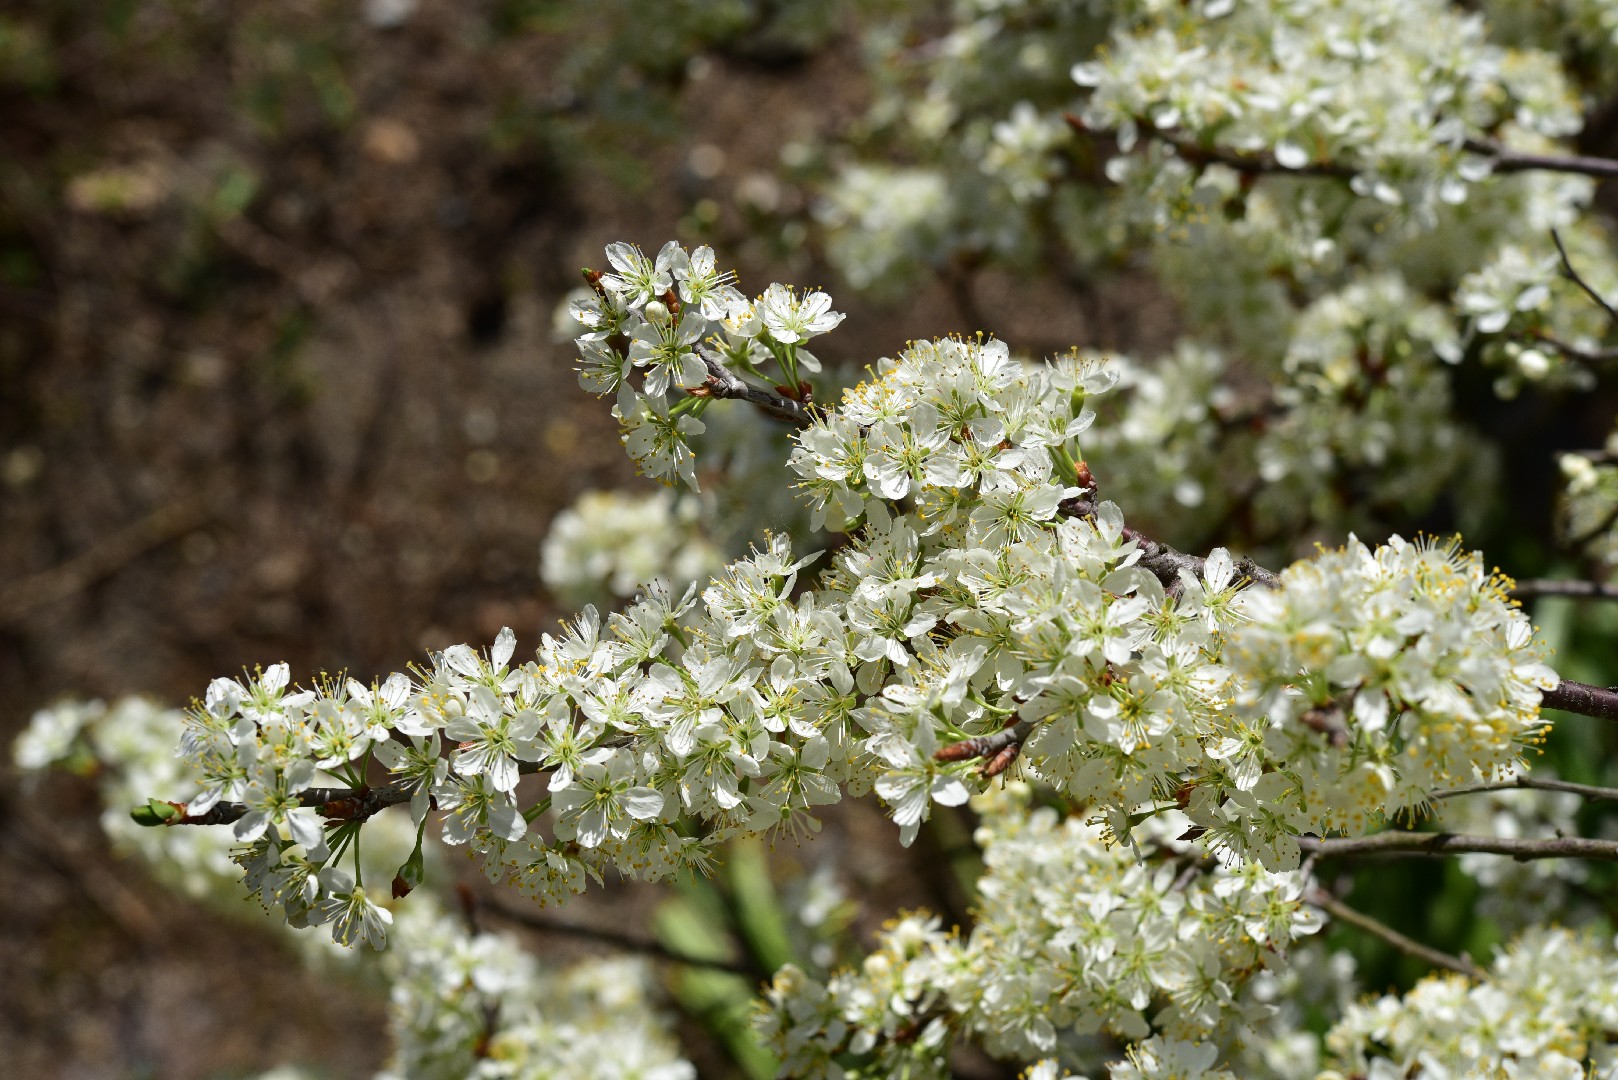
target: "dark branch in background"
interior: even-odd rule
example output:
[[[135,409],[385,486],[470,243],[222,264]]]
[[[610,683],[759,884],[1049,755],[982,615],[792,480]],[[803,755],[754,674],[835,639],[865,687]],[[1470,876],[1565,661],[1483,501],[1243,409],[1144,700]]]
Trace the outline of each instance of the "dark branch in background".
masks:
[[[758,972],[747,963],[696,956],[667,946],[656,940],[611,929],[588,926],[567,921],[549,919],[507,904],[500,900],[484,897],[478,901],[483,909],[509,922],[538,933],[559,935],[608,944],[620,949],[654,957],[685,965],[721,971],[751,979],[758,979]]]
[[[1504,781],[1472,784],[1433,792],[1431,799],[1437,800],[1474,794],[1508,790],[1539,790],[1568,793],[1594,800],[1607,801],[1618,801],[1618,789],[1607,788],[1553,779],[1541,779],[1530,776],[1520,776]]]
[[[1420,833],[1392,831],[1360,837],[1334,838],[1298,837],[1301,851],[1321,857],[1368,855],[1442,857],[1455,854],[1475,853],[1505,855],[1519,861],[1560,858],[1583,858],[1618,861],[1618,841],[1583,837],[1521,838],[1443,833]]]
[[[744,380],[717,361],[703,356],[709,375],[708,380],[702,387],[687,391],[695,396],[748,401],[774,418],[786,421],[800,428],[808,428],[814,419],[804,402],[754,385]]]
[[[1449,954],[1416,941],[1370,916],[1351,908],[1324,890],[1312,889],[1304,897],[1306,902],[1321,909],[1334,919],[1367,932],[1389,944],[1395,948],[1436,968],[1446,969],[1480,981],[1486,978],[1486,973],[1468,958]]]
[[[1564,274],[1584,291],[1614,322],[1618,324],[1618,311],[1596,290],[1583,277],[1574,267],[1558,231],[1553,229],[1551,234],[1560,257]],[[1608,163],[1617,166],[1618,163]],[[1618,175],[1617,171],[1612,175]]]
[[[1532,579],[1518,582],[1509,592],[1510,598],[1522,600],[1548,596],[1593,599],[1618,599],[1618,585],[1614,585],[1577,579],[1563,580]]]
[[[1618,160],[1575,155],[1541,154],[1514,151],[1489,140],[1469,139],[1462,144],[1465,149],[1491,159],[1494,171],[1498,173],[1545,171],[1585,175],[1600,178],[1618,178]]]
[[[1200,577],[1207,560],[1203,557],[1185,554],[1167,545],[1151,539],[1126,525],[1121,533],[1125,538],[1135,540],[1143,553],[1139,564],[1159,579],[1167,589],[1179,586],[1179,570],[1185,569]],[[1279,576],[1248,558],[1244,557],[1235,561],[1237,573],[1266,588],[1278,588],[1280,584]],[[1092,517],[1099,508],[1094,500],[1083,497],[1062,502],[1060,509],[1069,516]]]

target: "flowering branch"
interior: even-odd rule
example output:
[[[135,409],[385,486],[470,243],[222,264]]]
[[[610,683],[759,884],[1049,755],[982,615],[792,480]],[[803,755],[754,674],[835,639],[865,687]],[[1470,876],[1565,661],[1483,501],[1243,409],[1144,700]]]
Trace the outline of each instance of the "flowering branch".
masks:
[[[1336,838],[1298,837],[1298,843],[1302,851],[1324,857],[1364,855],[1407,855],[1440,857],[1453,854],[1476,853],[1506,855],[1520,861],[1561,858],[1585,858],[1618,861],[1618,841],[1584,837],[1523,838],[1443,833],[1423,833],[1391,831],[1366,836]]]
[[[1618,721],[1618,689],[1602,688],[1563,678],[1555,688],[1542,691],[1541,706],[1601,719]],[[1142,550],[1141,566],[1151,572],[1168,588],[1177,585],[1181,568],[1200,575],[1206,560],[1201,557],[1188,555],[1125,526],[1122,535],[1137,542]],[[1280,588],[1280,579],[1275,573],[1261,566],[1247,556],[1236,562],[1237,571],[1264,588]],[[1088,517],[1096,512],[1097,504],[1087,497],[1063,501],[1060,509],[1073,516]]]
[[[1453,971],[1475,980],[1482,980],[1486,974],[1467,957],[1452,955],[1414,940],[1376,919],[1347,905],[1328,892],[1317,888],[1306,893],[1305,900],[1337,920],[1365,931],[1391,945],[1395,948],[1434,967]]]
[[[1145,134],[1169,145],[1185,160],[1196,165],[1219,164],[1248,175],[1276,174],[1351,179],[1365,170],[1329,160],[1314,160],[1295,166],[1286,165],[1268,152],[1242,152],[1201,144],[1183,132],[1167,128],[1152,128],[1148,125]],[[1465,150],[1490,159],[1493,172],[1499,173],[1545,171],[1585,175],[1600,178],[1618,178],[1618,160],[1575,155],[1542,154],[1514,151],[1490,140],[1470,139],[1461,144]],[[1075,132],[1117,140],[1114,130],[1092,128],[1074,113],[1063,113],[1063,119]]]
[[[1533,334],[1534,339],[1567,357],[1589,363],[1604,363],[1618,358],[1618,347],[1611,347],[1595,349],[1586,349],[1561,340],[1543,332]]]
[[[1179,156],[1195,165],[1219,164],[1248,175],[1283,174],[1351,179],[1359,171],[1333,162],[1311,162],[1292,169],[1283,165],[1268,153],[1243,153],[1200,144],[1177,130],[1153,128],[1145,134],[1173,147]],[[1064,112],[1063,119],[1075,132],[1117,141],[1117,133],[1111,130],[1090,128],[1080,116]]]

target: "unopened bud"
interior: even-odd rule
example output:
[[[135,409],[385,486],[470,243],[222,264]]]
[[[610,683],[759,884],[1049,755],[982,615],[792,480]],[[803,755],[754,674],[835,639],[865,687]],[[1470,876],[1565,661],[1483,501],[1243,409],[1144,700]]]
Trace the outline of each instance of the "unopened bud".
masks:
[[[145,827],[153,827],[168,824],[186,815],[184,805],[153,798],[145,804],[131,809],[131,817],[138,824]]]
[[[402,898],[421,884],[424,879],[424,861],[421,837],[419,833],[416,846],[408,859],[398,870],[392,884],[392,896],[396,899]]]

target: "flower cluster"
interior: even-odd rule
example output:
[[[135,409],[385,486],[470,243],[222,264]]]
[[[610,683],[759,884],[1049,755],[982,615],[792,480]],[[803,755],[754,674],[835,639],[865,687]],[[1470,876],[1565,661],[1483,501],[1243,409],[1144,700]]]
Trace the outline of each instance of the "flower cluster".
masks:
[[[989,545],[1028,539],[1054,518],[1061,499],[1080,494],[1076,440],[1095,419],[1085,400],[1112,387],[1117,375],[1099,360],[1074,354],[1047,367],[1029,368],[1013,360],[1005,344],[992,339],[969,341],[952,338],[911,344],[897,359],[883,359],[872,378],[847,392],[841,406],[803,433],[789,463],[815,511],[814,524],[842,529],[878,502],[913,501],[934,524]]]
[[[397,932],[399,943],[382,961],[391,986],[389,1016],[395,1051],[378,1080],[460,1080],[464,1078],[552,1078],[635,1077],[647,1080],[694,1080],[697,1071],[681,1055],[666,1020],[657,1009],[649,972],[641,962],[625,959],[587,961],[563,970],[547,970],[510,935],[467,931],[463,921],[422,904],[401,917]]]
[[[541,578],[551,591],[566,602],[580,606],[587,603],[604,604],[631,599],[646,583],[659,578],[680,591],[692,584],[703,583],[725,561],[702,527],[702,506],[693,498],[677,498],[666,490],[640,495],[614,491],[588,491],[554,518],[541,550]]]
[[[1540,692],[1557,684],[1532,636],[1532,624],[1505,596],[1510,581],[1485,573],[1480,556],[1463,554],[1455,544],[1407,543],[1396,537],[1374,550],[1357,541],[1288,568],[1277,591],[1250,590],[1241,597],[1246,623],[1232,635],[1225,656],[1238,690],[1218,747],[1238,796],[1205,790],[1193,796],[1188,809],[1216,845],[1256,856],[1272,867],[1295,865],[1298,855],[1292,836],[1305,832],[1361,834],[1382,817],[1420,812],[1439,788],[1505,777],[1522,765],[1521,752],[1548,729],[1539,714]]]
[[[1612,943],[1562,929],[1540,928],[1527,931],[1497,957],[1485,981],[1475,984],[1458,975],[1428,977],[1403,997],[1386,996],[1352,1007],[1327,1035],[1327,1045],[1338,1068],[1322,1073],[1322,1080],[1337,1080],[1352,1075],[1380,1080],[1413,1075],[1539,1077],[1569,1080],[1618,1075],[1618,962]]]
[[[792,1076],[833,1077],[856,1055],[852,1075],[945,1077],[952,1039],[969,1034],[997,1057],[1029,1061],[1080,1044],[1101,1029],[1132,1045],[1131,1063],[1113,1067],[1113,1077],[1181,1075],[1160,1064],[1165,1058],[1197,1066],[1191,1075],[1210,1075],[1220,1053],[1208,1040],[1264,1013],[1243,1000],[1242,987],[1256,973],[1283,959],[1291,942],[1320,928],[1321,916],[1299,902],[1304,883],[1297,874],[1270,874],[1255,865],[1231,869],[1201,863],[1190,846],[1169,839],[1187,823],[1167,815],[1137,833],[1137,850],[1108,845],[1100,829],[1045,808],[1030,811],[1028,789],[1016,786],[973,802],[984,817],[976,839],[985,853],[977,925],[967,937],[942,931],[937,919],[915,914],[893,924],[857,970],[842,971],[821,982],[790,966],[777,974],[758,1024]]]
[[[615,243],[606,250],[613,272],[589,275],[597,296],[572,305],[573,317],[586,328],[578,338],[581,386],[599,395],[615,394],[613,413],[622,426],[622,438],[630,456],[647,475],[672,483],[675,476],[696,490],[695,453],[689,440],[704,430],[700,415],[712,399],[708,383],[713,374],[745,375],[771,385],[760,367],[774,364],[791,400],[802,397],[802,373],[821,370],[819,359],[804,345],[843,321],[823,291],[798,292],[777,282],[750,304],[733,283],[734,275],[718,269],[713,249],[701,246],[691,253],[672,240],[652,259],[629,243]]]
[[[1140,406],[1172,447],[1213,444],[1214,454],[1154,457],[1158,442],[1120,448],[1149,466],[1123,479],[1133,514],[1187,525],[1173,539],[1200,545],[1200,520],[1241,521],[1248,541],[1290,558],[1322,535],[1385,530],[1465,484],[1461,525],[1471,526],[1494,498],[1487,482],[1496,448],[1457,421],[1450,365],[1483,362],[1507,398],[1525,387],[1588,388],[1614,328],[1559,271],[1552,229],[1598,292],[1618,288],[1610,244],[1583,214],[1594,193],[1589,178],[1549,166],[1520,169],[1522,155],[1559,154],[1582,120],[1559,50],[1576,73],[1613,44],[1603,5],[1491,3],[1477,11],[1441,0],[1393,0],[1082,4],[1023,1],[955,5],[949,22],[916,20],[872,48],[884,92],[838,154],[818,207],[828,255],[854,285],[889,291],[929,273],[960,284],[984,263],[1077,276],[1096,286],[1104,268],[1135,254],[1184,312],[1189,339],[1159,363],[1228,351],[1214,387],[1239,399],[1229,408],[1172,413]],[[1225,476],[1264,477],[1249,489],[1210,497],[1216,462]],[[1127,436],[1113,430],[1096,446],[1100,454]],[[930,214],[905,216],[924,190]],[[878,155],[911,161],[903,170],[876,161]]]
[[[1581,123],[1577,103],[1561,83],[1554,60],[1542,54],[1508,52],[1488,42],[1483,19],[1464,16],[1442,0],[1407,3],[1379,0],[1323,6],[1310,0],[1276,0],[1247,6],[1216,0],[1188,5],[1153,5],[1119,29],[1097,59],[1075,66],[1074,81],[1093,90],[1082,115],[1089,126],[1118,132],[1125,149],[1141,133],[1163,132],[1190,143],[1243,153],[1266,152],[1281,169],[1302,170],[1323,162],[1352,169],[1355,194],[1417,208],[1466,200],[1468,184],[1488,174],[1488,162],[1468,158],[1465,142],[1509,125],[1526,138],[1555,139],[1576,133]]]
[[[1609,578],[1614,567],[1618,567],[1618,531],[1614,527],[1618,522],[1618,432],[1609,435],[1602,451],[1594,454],[1564,454],[1559,463],[1564,484],[1559,515],[1559,530],[1565,542],[1596,560]]]
[[[392,926],[389,949],[376,964],[356,968],[356,973],[382,976],[389,989],[389,1026],[394,1051],[377,1080],[459,1080],[466,1077],[576,1078],[637,1076],[655,1080],[687,1080],[696,1074],[680,1053],[658,1008],[644,966],[630,960],[588,961],[563,970],[542,966],[511,935],[472,931],[428,897],[415,897]],[[13,746],[16,763],[32,778],[53,767],[94,775],[104,809],[102,826],[118,848],[139,858],[163,882],[240,919],[241,869],[230,858],[235,843],[229,832],[209,829],[153,829],[136,827],[127,810],[137,795],[180,782],[184,770],[172,750],[185,722],[183,713],[132,696],[113,703],[69,702],[38,712]],[[382,818],[367,828],[366,872],[385,876],[409,851],[415,833],[403,819]],[[272,921],[286,930],[319,972],[364,955],[332,948],[329,938]],[[296,1080],[308,1074],[287,1065],[262,1075],[259,1080]]]

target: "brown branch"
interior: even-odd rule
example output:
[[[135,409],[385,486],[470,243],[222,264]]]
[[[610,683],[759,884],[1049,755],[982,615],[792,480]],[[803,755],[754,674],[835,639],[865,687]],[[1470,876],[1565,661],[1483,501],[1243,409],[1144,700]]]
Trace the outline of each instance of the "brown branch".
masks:
[[[1618,861],[1618,841],[1583,837],[1522,838],[1442,833],[1423,833],[1391,831],[1360,837],[1322,839],[1308,836],[1298,837],[1301,850],[1323,857],[1368,855],[1441,857],[1454,854],[1475,853],[1504,855],[1520,861],[1559,858],[1583,858]]]
[[[799,428],[807,428],[815,419],[804,402],[754,385],[744,380],[718,361],[704,356],[703,360],[709,372],[708,381],[701,387],[689,392],[697,396],[748,401],[772,417],[790,423]]]
[[[1204,557],[1189,555],[1151,538],[1125,525],[1122,535],[1138,544],[1142,552],[1139,564],[1153,574],[1167,588],[1177,588],[1179,584],[1179,570],[1184,569],[1199,577],[1202,573],[1206,562]],[[1257,584],[1266,588],[1278,588],[1280,584],[1279,576],[1246,557],[1234,561],[1237,572]],[[1092,499],[1082,497],[1062,502],[1060,509],[1069,516],[1092,517],[1098,508]]]
[[[318,808],[322,815],[332,820],[365,821],[387,807],[410,801],[420,781],[412,777],[376,787],[346,788],[308,788],[299,794],[299,806]],[[245,815],[249,809],[241,803],[219,803],[201,815],[186,814],[173,820],[173,825],[216,825],[233,823]]]
[[[1514,151],[1490,140],[1470,139],[1463,143],[1464,149],[1492,159],[1494,173],[1510,173],[1532,171],[1545,171],[1578,174],[1601,178],[1618,178],[1618,160],[1577,155],[1542,154]]]
[[[757,978],[758,973],[746,963],[698,956],[668,946],[656,940],[611,929],[594,927],[572,922],[549,919],[507,904],[501,900],[485,897],[479,901],[482,908],[507,921],[542,934],[555,934],[603,943],[628,951],[652,956],[680,964],[720,971],[749,978]]]
[[[1432,967],[1446,969],[1480,981],[1486,978],[1486,973],[1467,957],[1452,955],[1419,942],[1366,914],[1350,907],[1324,890],[1314,888],[1305,897],[1306,902],[1322,910],[1336,920],[1356,927],[1384,941],[1400,951],[1418,959]]]
[[[1504,781],[1472,784],[1434,792],[1429,798],[1437,800],[1474,794],[1508,790],[1541,790],[1574,794],[1588,799],[1600,801],[1618,801],[1618,789],[1587,785],[1554,779],[1544,779],[1527,776],[1520,776]]]
[[[1571,359],[1592,363],[1605,363],[1618,358],[1618,347],[1606,347],[1594,349],[1583,348],[1563,341],[1543,332],[1533,334],[1535,341]]]
[[[1573,579],[1567,580],[1532,579],[1518,582],[1509,592],[1510,598],[1522,600],[1548,596],[1593,599],[1618,599],[1618,585]]]
[[[1023,743],[1036,725],[1035,721],[1024,720],[1014,714],[1006,726],[1000,731],[967,739],[939,748],[932,757],[938,762],[953,762],[981,758],[986,758],[982,775],[992,778],[1004,772],[1015,761]]]
[[[1618,689],[1597,687],[1563,678],[1558,686],[1551,690],[1542,691],[1541,706],[1606,720],[1618,721]]]

